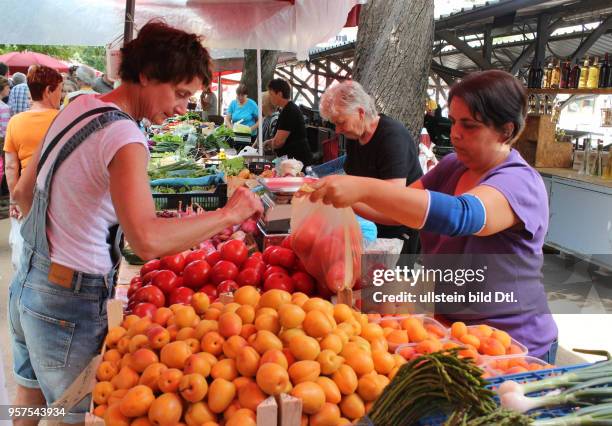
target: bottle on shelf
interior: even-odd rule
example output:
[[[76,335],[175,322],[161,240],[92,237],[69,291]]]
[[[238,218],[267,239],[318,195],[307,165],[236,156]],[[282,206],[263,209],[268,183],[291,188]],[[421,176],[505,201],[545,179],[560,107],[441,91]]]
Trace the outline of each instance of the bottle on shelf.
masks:
[[[577,60],[576,60],[573,67],[571,68],[569,80],[568,84],[568,88],[576,89],[578,86],[579,78],[580,80],[581,69],[579,65],[579,61]]]
[[[534,79],[535,88],[542,88],[542,83],[544,75],[544,71],[542,67],[540,62],[538,62],[537,68],[534,76],[535,80]]]
[[[592,64],[589,68],[589,73],[587,83],[587,88],[592,89],[598,88],[600,70],[598,64],[598,57],[594,57],[593,63]]]
[[[551,74],[550,87],[550,88],[557,89],[559,88],[561,70],[560,65],[560,61],[553,61],[553,66]]]
[[[599,71],[599,77],[598,88],[605,88],[610,87],[610,77],[611,69],[608,58],[608,53],[605,53],[604,60]]]
[[[547,89],[551,87],[551,81],[553,68],[552,63],[549,63],[545,70],[544,71],[544,75],[542,84],[542,88],[546,88]]]
[[[587,88],[588,77],[589,71],[589,61],[588,57],[586,57],[581,71],[578,88],[581,89]]]
[[[559,88],[568,88],[569,76],[571,70],[570,68],[569,61],[565,61],[561,69],[561,74],[559,84]]]

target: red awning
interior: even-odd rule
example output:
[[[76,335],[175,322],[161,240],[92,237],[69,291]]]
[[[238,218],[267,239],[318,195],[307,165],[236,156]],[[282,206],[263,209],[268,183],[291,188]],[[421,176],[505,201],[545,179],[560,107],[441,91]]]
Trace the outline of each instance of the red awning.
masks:
[[[44,65],[55,69],[59,72],[68,72],[68,66],[63,62],[50,56],[44,54],[33,52],[25,51],[23,52],[10,52],[0,56],[0,62],[3,62],[9,66],[9,72],[12,74],[16,72],[26,73],[28,69],[31,65]]]

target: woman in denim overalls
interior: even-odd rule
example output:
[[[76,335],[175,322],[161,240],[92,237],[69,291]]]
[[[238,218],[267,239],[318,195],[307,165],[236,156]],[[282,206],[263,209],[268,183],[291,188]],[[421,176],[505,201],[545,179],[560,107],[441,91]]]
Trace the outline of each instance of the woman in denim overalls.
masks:
[[[148,158],[144,138],[133,144],[134,132],[130,126],[132,142],[120,143],[103,171],[104,182],[67,182],[53,177],[83,167],[85,151],[117,140],[103,140],[101,135],[120,125],[137,126],[132,120],[146,118],[159,125],[168,116],[185,113],[187,101],[196,91],[208,86],[211,80],[210,57],[197,36],[177,30],[159,22],[151,22],[142,28],[138,37],[122,49],[121,86],[103,96],[85,95],[74,101],[59,114],[16,188],[14,197],[25,217],[22,229],[25,244],[21,265],[11,284],[9,302],[9,319],[12,337],[13,367],[18,389],[14,403],[20,405],[52,405],[59,398],[101,348],[107,325],[106,302],[113,292],[119,255],[117,242],[121,234],[120,225],[135,252],[144,260],[183,251],[226,228],[262,213],[261,201],[247,190],[238,190],[224,208],[204,215],[178,219],[162,219],[156,217],[146,172]],[[90,226],[91,235],[107,235],[106,241],[93,241],[91,250],[93,259],[99,247],[107,247],[109,259],[103,259],[105,264],[111,265],[105,273],[88,273],[90,266],[86,260],[77,268],[56,261],[80,242],[76,228]],[[57,225],[76,211],[82,211],[82,205],[58,205],[58,199],[68,199],[89,186],[103,185],[100,200],[92,204],[91,217],[79,217],[78,224]],[[62,421],[69,424],[82,423],[90,404],[87,398],[74,407],[64,407],[71,412]],[[94,211],[105,202],[110,204],[114,223],[102,230]],[[18,420],[15,425],[36,425],[36,420]],[[87,259],[87,250],[81,250],[82,259]],[[53,205],[51,194],[57,197]]]

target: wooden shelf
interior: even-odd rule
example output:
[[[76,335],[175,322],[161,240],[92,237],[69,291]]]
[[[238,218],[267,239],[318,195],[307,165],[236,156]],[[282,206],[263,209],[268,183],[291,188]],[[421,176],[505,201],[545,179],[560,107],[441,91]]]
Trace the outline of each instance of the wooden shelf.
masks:
[[[545,89],[527,88],[527,93],[530,94],[607,94],[612,95],[612,88],[583,89]]]

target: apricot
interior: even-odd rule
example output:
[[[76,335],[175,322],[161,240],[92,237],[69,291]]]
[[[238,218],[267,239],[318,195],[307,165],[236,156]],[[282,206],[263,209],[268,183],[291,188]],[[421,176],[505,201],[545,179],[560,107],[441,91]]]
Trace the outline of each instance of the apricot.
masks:
[[[150,365],[158,362],[159,361],[158,357],[156,353],[150,349],[140,348],[133,353],[131,357],[131,364],[136,372],[141,373]]]
[[[300,307],[302,307],[304,304],[309,298],[307,295],[301,292],[296,292],[291,294],[291,303]]]
[[[204,335],[210,331],[218,331],[218,322],[213,320],[208,320],[204,319],[200,320],[194,329],[194,335],[193,337],[197,339],[201,339]]]
[[[302,326],[305,332],[310,336],[316,338],[321,338],[327,336],[332,330],[335,324],[332,324],[330,320],[327,315],[323,312],[316,310],[310,310],[306,315],[303,321]]]
[[[211,411],[206,402],[201,401],[189,405],[185,414],[185,419],[186,423],[190,426],[200,426],[208,422],[214,422],[216,419],[216,415]]]
[[[386,337],[388,342],[389,350],[394,351],[399,345],[409,343],[408,332],[405,330],[392,330]]]
[[[266,330],[271,332],[276,335],[280,332],[281,326],[278,314],[276,315],[263,314],[256,316],[254,324],[258,331]]]
[[[114,349],[106,350],[103,356],[103,361],[109,361],[113,363],[117,364],[121,361],[122,355],[118,350]]]
[[[512,343],[512,341],[511,337],[507,332],[500,330],[494,330],[492,334],[491,333],[491,338],[493,338],[497,340],[501,343],[505,350],[509,349]]]
[[[122,399],[127,393],[128,389],[115,389],[110,395],[107,402],[107,406],[111,406],[117,404],[119,404]]]
[[[159,326],[153,326],[147,331],[148,345],[153,349],[160,349],[164,346],[170,342],[170,334],[167,329],[163,327],[158,325]]]
[[[174,313],[169,308],[165,307],[159,307],[155,312],[153,316],[153,322],[162,326],[166,326],[169,319],[169,318],[173,317]]]
[[[139,334],[145,334],[150,325],[151,327],[152,321],[149,317],[144,317],[137,320],[131,325],[127,331],[127,336],[130,338]]]
[[[195,338],[195,328],[191,327],[184,327],[178,330],[176,335],[175,340],[182,340],[184,341],[193,338]]]
[[[223,347],[223,353],[226,357],[231,358],[236,358],[238,352],[242,347],[247,346],[247,342],[244,338],[239,335],[235,335],[230,337],[224,342]]]
[[[204,359],[208,362],[211,367],[217,362],[218,362],[218,360],[216,356],[210,353],[206,352],[200,352],[195,355],[205,358]]]
[[[473,346],[474,348],[478,350],[480,348],[481,342],[479,338],[474,335],[470,334],[467,334],[462,336],[459,340],[464,344]]]
[[[307,414],[315,414],[322,408],[325,403],[325,394],[322,388],[314,382],[310,381],[305,381],[296,385],[291,392],[291,395],[302,400],[302,411]]]
[[[306,314],[302,308],[292,303],[288,303],[281,306],[278,311],[279,319],[281,326],[287,329],[295,328],[301,325],[305,318]]]
[[[155,392],[159,391],[158,381],[162,373],[168,369],[168,367],[161,363],[157,362],[147,366],[141,375],[138,383],[141,385],[145,385],[151,388]]]
[[[210,353],[216,356],[220,355],[223,350],[223,344],[225,343],[225,339],[216,331],[210,331],[204,335],[201,340],[201,347],[202,351]]]
[[[233,312],[226,312],[221,314],[218,320],[219,332],[224,338],[228,338],[232,336],[239,335],[242,327],[242,321],[241,317],[237,314]]]
[[[267,398],[267,395],[263,393],[256,383],[252,382],[247,383],[238,390],[238,399],[240,403],[241,407],[247,408],[255,411],[257,410],[257,406]]]
[[[366,352],[362,350],[358,350],[353,352],[345,357],[345,363],[351,367],[356,374],[360,377],[365,374],[371,373],[374,369],[374,364],[371,355]]]
[[[243,286],[234,292],[234,301],[239,304],[244,305],[249,305],[253,307],[257,306],[261,297],[259,291],[255,287],[251,286]]]
[[[243,324],[240,335],[242,337],[246,340],[247,339],[252,335],[256,334],[257,333],[257,329],[254,324]]]
[[[270,362],[276,363],[280,365],[286,369],[290,366],[289,365],[286,357],[282,350],[276,349],[269,349],[262,355],[259,364],[260,366],[265,363]]]
[[[161,362],[170,368],[183,369],[186,361],[192,354],[191,348],[186,342],[182,341],[175,341],[168,344],[161,349],[160,356]]]
[[[324,376],[320,376],[314,381],[323,389],[326,398],[326,402],[334,404],[338,404],[341,400],[341,393],[337,384],[333,380],[328,377]]]
[[[119,326],[110,328],[105,339],[105,343],[107,347],[112,348],[116,346],[120,339],[126,335],[127,331],[125,328]]]
[[[333,306],[330,302],[318,297],[314,297],[307,300],[301,308],[307,313],[313,310],[317,310],[322,312],[326,312],[333,316],[334,311],[333,310]]]
[[[338,303],[333,306],[333,314],[334,320],[338,323],[346,321],[349,319],[353,318],[353,311],[349,305],[345,304]]]
[[[507,353],[510,354],[523,354],[524,352],[518,345],[512,344],[511,344],[509,349]]]
[[[358,384],[358,380],[357,376],[355,372],[349,365],[343,364],[339,368],[332,376],[332,380],[335,382],[339,389],[342,394],[347,395],[354,393],[357,388]]]
[[[236,368],[241,375],[248,377],[252,377],[256,375],[260,362],[260,355],[253,347],[249,346],[245,346],[239,350],[238,354],[236,358]]]
[[[369,323],[362,326],[362,331],[360,335],[367,340],[371,342],[373,340],[377,338],[383,338],[384,336],[382,327],[378,324],[374,323]]]
[[[305,336],[306,334],[303,329],[299,328],[292,328],[288,329],[285,329],[279,336],[284,345],[287,346],[292,338],[297,335],[300,335]]]
[[[273,309],[278,310],[281,305],[287,303],[291,303],[291,295],[286,291],[278,289],[272,289],[262,294],[260,298],[257,307],[268,307]]]
[[[287,371],[279,365],[275,363],[264,363],[258,370],[256,376],[256,382],[262,391],[269,395],[278,395],[286,390],[289,381],[289,377]]]
[[[99,381],[109,381],[116,376],[119,370],[117,366],[114,362],[108,361],[101,362],[96,371],[96,376]]]
[[[182,397],[187,401],[193,403],[201,401],[206,395],[208,391],[208,384],[203,375],[195,373],[184,375],[181,379],[178,389]]]
[[[234,302],[230,302],[230,303],[225,304],[222,310],[222,314],[228,312],[236,313],[237,309],[242,305],[239,304]]]
[[[93,409],[93,414],[98,417],[103,418],[106,410],[108,407],[108,405],[104,404],[100,405],[99,405]]]
[[[251,324],[254,322],[255,318],[255,310],[253,306],[249,305],[242,305],[236,310],[236,314],[241,318],[243,324]]]
[[[255,334],[255,338],[251,344],[256,349],[259,354],[265,353],[268,349],[277,349],[281,350],[283,347],[281,340],[273,333],[269,331],[265,330],[260,330]]]
[[[203,292],[196,292],[192,297],[191,302],[191,306],[195,309],[196,314],[200,315],[204,314],[210,305],[210,300],[207,294]]]
[[[487,338],[481,343],[480,350],[483,354],[491,356],[496,356],[505,355],[506,351],[503,344],[498,340],[492,337]]]
[[[330,350],[337,354],[341,353],[343,346],[343,342],[340,336],[337,334],[330,333],[330,334],[324,337],[320,342],[320,346],[321,350]]]
[[[94,388],[92,393],[92,397],[95,403],[98,405],[106,404],[111,394],[115,389],[113,385],[108,381],[97,382]]]
[[[456,339],[460,340],[464,335],[468,334],[468,330],[466,324],[462,322],[454,322],[451,326],[451,336]]]
[[[179,329],[187,327],[193,327],[199,322],[199,318],[195,310],[192,306],[182,306],[176,310],[174,314],[175,322]]]
[[[178,425],[182,415],[183,408],[181,399],[175,393],[164,393],[155,399],[151,405],[148,412],[148,417],[152,424],[158,426],[174,426]]]
[[[310,417],[309,424],[311,426],[321,426],[336,425],[340,420],[340,416],[341,416],[339,407],[335,404],[325,402],[318,412]]]
[[[229,358],[218,361],[211,369],[211,376],[213,379],[220,378],[224,378],[225,380],[232,381],[238,376],[238,373],[235,360],[230,358]]]
[[[180,382],[183,376],[182,371],[175,368],[170,368],[161,372],[158,378],[157,383],[158,388],[161,392],[168,393],[176,392],[178,390]]]
[[[376,372],[380,374],[388,374],[395,365],[394,357],[386,351],[380,350],[372,350],[372,358]]]
[[[379,397],[382,392],[384,387],[378,379],[376,374],[367,374],[358,379],[358,383],[357,394],[361,397],[363,401],[374,401]]]
[[[116,376],[111,379],[111,382],[116,389],[129,389],[133,387],[138,383],[139,377],[138,373],[129,367],[123,367]]]
[[[256,416],[255,411],[245,408],[240,408],[233,413],[226,421],[225,426],[256,426]]]
[[[104,424],[110,426],[129,426],[130,422],[129,418],[122,414],[120,409],[119,404],[113,404],[106,409],[104,413]]]
[[[317,358],[317,361],[320,366],[320,370],[324,375],[329,375],[335,372],[345,360],[330,349],[325,350],[321,351]]]
[[[291,352],[297,360],[315,360],[318,356],[320,352],[320,349],[318,341],[312,337],[304,335],[295,335],[289,342],[289,348]]]
[[[153,392],[148,386],[142,385],[138,385],[128,390],[128,391],[119,404],[120,412],[127,417],[139,417],[147,414],[149,408],[155,399]]]
[[[416,345],[415,349],[417,353],[424,354],[430,354],[442,350],[442,345],[438,340],[434,340],[428,339],[420,342]]]
[[[211,307],[207,309],[204,315],[204,319],[211,320],[218,320],[218,319],[221,314],[221,310]]]
[[[228,407],[234,398],[236,393],[236,389],[233,383],[222,378],[218,378],[211,383],[208,394],[208,405],[211,411],[215,413],[221,413]]]
[[[363,400],[357,394],[345,395],[339,405],[339,407],[343,415],[347,417],[348,419],[353,420],[363,417],[365,414],[365,408]]]
[[[314,382],[321,373],[321,367],[319,363],[315,361],[304,360],[296,362],[289,367],[288,372],[290,378],[294,386],[295,385],[307,381]]]

